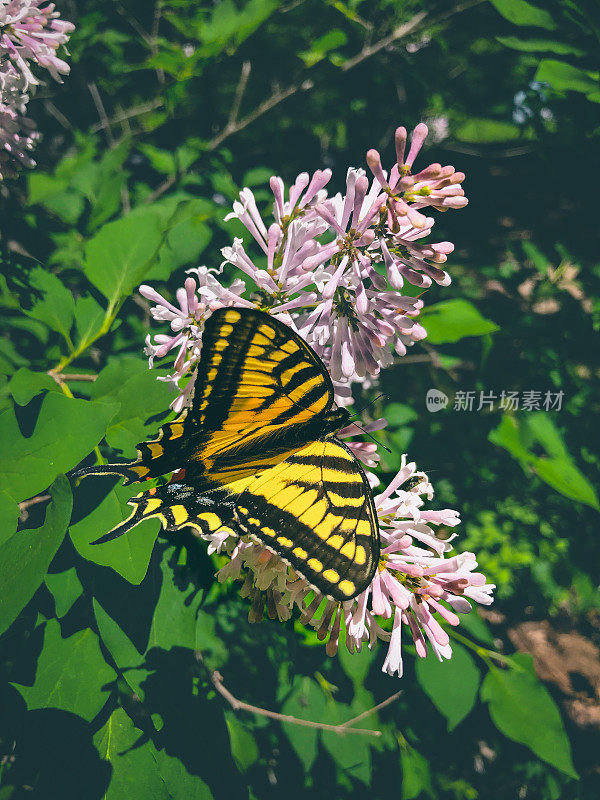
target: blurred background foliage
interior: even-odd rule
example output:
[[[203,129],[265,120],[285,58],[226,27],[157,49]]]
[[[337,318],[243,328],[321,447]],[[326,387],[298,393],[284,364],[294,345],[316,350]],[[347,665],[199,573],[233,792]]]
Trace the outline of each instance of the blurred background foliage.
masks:
[[[4,455],[0,490],[1,662],[0,798],[62,798],[359,797],[444,798],[593,798],[599,795],[600,692],[597,519],[599,370],[600,276],[595,180],[600,132],[599,22],[595,0],[422,2],[418,0],[289,0],[226,0],[212,4],[188,0],[84,0],[59,4],[62,16],[77,24],[70,43],[72,70],[64,88],[41,87],[32,106],[43,134],[37,169],[0,189],[1,260],[0,417]],[[242,231],[222,220],[241,187],[250,185],[266,207],[268,177],[331,167],[340,190],[348,165],[363,166],[367,148],[380,148],[389,164],[394,128],[429,123],[428,157],[467,172],[468,208],[437,221],[436,236],[458,245],[449,262],[453,284],[428,290],[423,322],[430,336],[382,376],[383,397],[366,414],[388,416],[383,473],[397,469],[402,451],[428,472],[437,488],[436,506],[461,508],[464,522],[458,548],[475,550],[486,576],[499,585],[495,607],[459,628],[454,659],[445,665],[409,658],[401,683],[381,674],[382,650],[328,659],[315,636],[298,625],[250,625],[236,586],[213,585],[216,558],[186,534],[160,536],[153,520],[99,552],[88,544],[124,516],[129,490],[100,480],[72,491],[62,475],[93,451],[130,458],[138,441],[155,432],[172,396],[147,368],[141,349],[150,325],[148,306],[133,291],[142,280],[174,294],[188,266],[220,264],[220,248]],[[213,686],[216,668],[236,699],[299,718],[335,724],[359,715],[401,689],[401,697],[359,723],[383,735],[333,733],[232,709]],[[476,409],[481,392],[564,392],[561,411]],[[430,387],[447,393],[449,405],[436,415],[425,410]],[[453,409],[458,391],[477,393],[473,412]]]

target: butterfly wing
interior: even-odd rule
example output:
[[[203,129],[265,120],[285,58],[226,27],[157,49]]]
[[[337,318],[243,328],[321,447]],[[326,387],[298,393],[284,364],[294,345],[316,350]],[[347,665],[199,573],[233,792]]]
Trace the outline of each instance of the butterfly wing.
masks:
[[[287,561],[301,575],[322,594],[341,601],[350,599],[365,589],[371,581],[379,561],[379,539],[377,518],[371,490],[362,468],[350,450],[332,437],[305,446],[274,467],[254,478],[236,500],[233,527],[264,544]]]
[[[339,601],[349,600],[364,590],[371,581],[379,560],[379,539],[377,517],[370,487],[360,464],[346,447],[332,437],[299,448],[286,459],[258,475],[202,492],[186,484],[174,483],[144,492],[129,501],[133,508],[131,516],[95,543],[102,543],[118,537],[146,518],[158,517],[166,529],[173,530],[190,525],[203,534],[214,533],[225,525],[237,534],[248,535],[280,556],[321,593]]]
[[[261,311],[241,308],[223,308],[215,311],[206,322],[202,340],[202,350],[192,409],[177,420],[162,427],[156,440],[138,444],[139,459],[129,464],[96,466],[79,470],[74,477],[107,473],[123,474],[128,482],[161,475],[184,466],[189,477],[222,484],[267,468],[281,460],[297,445],[303,423],[330,411],[333,401],[333,388],[327,370],[312,349],[289,327]]]

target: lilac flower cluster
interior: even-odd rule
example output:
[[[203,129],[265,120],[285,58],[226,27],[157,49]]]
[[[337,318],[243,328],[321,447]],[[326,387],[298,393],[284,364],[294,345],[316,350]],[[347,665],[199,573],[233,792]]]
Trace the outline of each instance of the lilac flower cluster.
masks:
[[[55,80],[62,82],[61,75],[68,74],[70,66],[57,55],[58,47],[65,46],[74,27],[71,23],[60,19],[53,3],[43,4],[43,0],[0,0],[0,179],[16,176],[18,167],[22,165],[30,167],[35,163],[29,154],[39,136],[32,120],[25,116],[26,106],[29,101],[28,91],[40,83],[32,70],[32,65],[37,65],[47,70]]]
[[[287,192],[281,179],[272,176],[273,219],[265,221],[252,191],[244,187],[226,220],[237,218],[249,232],[252,248],[239,239],[224,249],[221,270],[193,269],[176,296],[178,307],[147,286],[140,287],[141,294],[156,305],[150,310],[155,320],[169,323],[170,333],[147,338],[145,351],[151,362],[175,352],[173,372],[166,377],[178,393],[171,406],[178,411],[191,404],[204,320],[215,309],[226,305],[264,309],[295,329],[322,358],[332,377],[338,406],[352,403],[352,383],[374,387],[380,371],[427,334],[417,320],[424,303],[420,296],[434,282],[447,287],[451,276],[443,269],[453,243],[428,241],[435,220],[426,213],[464,207],[467,203],[462,186],[464,174],[436,163],[414,172],[413,165],[427,135],[427,126],[422,123],[414,128],[407,153],[407,131],[400,126],[395,134],[396,162],[386,171],[376,150],[366,153],[371,180],[364,170],[351,168],[347,172],[345,193],[329,196],[326,188],[331,178],[330,169],[300,174]],[[471,611],[470,601],[490,604],[492,587],[475,569],[478,563],[472,553],[449,556],[451,537],[443,537],[441,530],[458,525],[457,512],[425,510],[423,496],[430,500],[434,491],[426,475],[403,457],[401,470],[385,490],[375,496],[381,539],[381,559],[371,585],[360,596],[341,604],[322,596],[272,551],[225,528],[209,536],[209,552],[228,554],[230,560],[218,571],[219,579],[243,578],[242,595],[251,597],[250,621],[260,620],[266,604],[269,617],[287,620],[298,606],[303,621],[317,629],[318,638],[327,640],[327,653],[335,654],[342,633],[349,652],[360,650],[363,642],[388,641],[389,647],[383,670],[402,675],[401,630],[407,627],[419,656],[425,656],[428,643],[439,659],[451,657],[449,638],[437,617],[452,625],[458,624],[458,613]],[[360,430],[353,424],[338,433],[368,469],[377,466],[376,444],[350,441]],[[238,276],[226,287],[222,272],[226,265],[235,266]],[[378,419],[363,428],[369,432],[384,427],[387,421]],[[376,474],[366,472],[373,490],[380,483]],[[418,289],[401,293],[407,283]]]

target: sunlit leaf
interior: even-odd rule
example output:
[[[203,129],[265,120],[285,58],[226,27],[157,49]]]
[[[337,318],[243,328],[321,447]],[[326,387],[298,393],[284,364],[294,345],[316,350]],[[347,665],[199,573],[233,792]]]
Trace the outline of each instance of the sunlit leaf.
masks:
[[[539,757],[574,778],[578,777],[572,762],[570,744],[565,732],[559,711],[547,690],[529,670],[500,670],[492,665],[481,687],[481,696],[484,701],[488,702],[491,718],[500,731],[510,738],[527,746]]]

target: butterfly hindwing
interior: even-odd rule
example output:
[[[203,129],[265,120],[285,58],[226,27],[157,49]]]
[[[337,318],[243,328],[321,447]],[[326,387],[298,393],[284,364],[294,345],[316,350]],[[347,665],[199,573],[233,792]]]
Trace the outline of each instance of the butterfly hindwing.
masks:
[[[361,466],[349,450],[338,441],[329,438],[305,445],[280,463],[255,478],[236,500],[234,519],[240,532],[264,544],[288,561],[293,568],[323,594],[342,601],[357,595],[369,584],[377,567],[379,555],[379,540],[376,514],[370,488]]]

